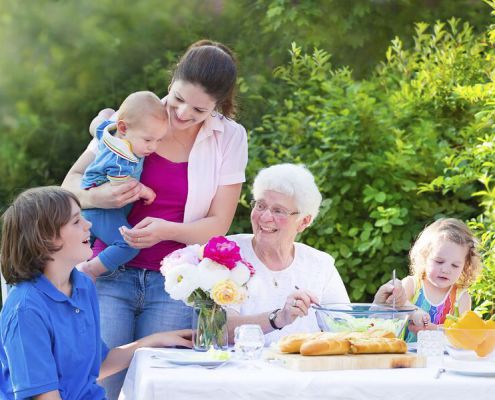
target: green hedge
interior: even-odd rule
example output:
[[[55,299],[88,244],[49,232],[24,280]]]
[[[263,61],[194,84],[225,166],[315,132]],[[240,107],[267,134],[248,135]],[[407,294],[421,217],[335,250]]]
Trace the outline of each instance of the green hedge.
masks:
[[[491,61],[487,62],[486,36],[473,35],[471,26],[452,19],[446,23],[438,23],[430,27],[422,23],[416,25],[415,45],[405,49],[400,40],[395,38],[386,54],[386,60],[369,80],[355,80],[348,69],[332,67],[329,54],[320,50],[307,54],[293,43],[290,62],[274,71],[280,83],[279,101],[273,101],[261,125],[250,133],[250,160],[248,166],[248,176],[252,179],[260,168],[280,162],[305,163],[314,174],[324,198],[321,213],[313,226],[304,233],[302,240],[335,256],[337,265],[353,300],[369,300],[380,284],[389,279],[395,267],[402,277],[408,273],[408,251],[417,234],[424,226],[440,216],[454,216],[466,220],[483,212],[483,204],[470,194],[476,189],[470,182],[455,191],[425,191],[426,185],[443,173],[455,151],[475,141],[473,127],[484,105],[460,95],[460,87],[490,83]],[[239,222],[232,230],[246,230],[246,224]],[[237,221],[247,218],[248,208]],[[247,189],[242,203],[247,207]]]
[[[0,209],[25,187],[59,183],[88,140],[87,123],[101,106],[116,106],[129,92],[146,88],[164,95],[171,67],[190,42],[206,36],[227,43],[237,51],[240,61],[240,122],[250,129],[249,181],[261,167],[282,161],[305,162],[313,171],[326,199],[320,218],[302,239],[334,255],[354,300],[368,299],[376,287],[389,277],[393,267],[407,274],[406,252],[416,233],[434,217],[447,214],[470,220],[483,229],[487,254],[491,247],[493,213],[489,205],[492,186],[481,183],[478,177],[491,176],[491,166],[470,164],[483,159],[489,162],[490,151],[473,159],[470,151],[483,151],[483,138],[490,144],[492,113],[490,104],[492,67],[491,32],[479,36],[460,23],[428,28],[421,23],[414,38],[411,34],[413,21],[433,21],[456,15],[472,22],[477,31],[482,31],[490,16],[489,5],[469,0],[392,0],[344,2],[340,0],[241,0],[237,1],[151,0],[145,2],[98,0],[75,2],[43,0],[26,4],[13,0],[3,0],[0,15],[0,41],[4,53],[0,61]],[[493,263],[480,284],[477,301],[489,310],[489,293],[493,293]],[[249,192],[247,184],[232,233],[250,230],[246,198]],[[394,40],[379,71],[370,73],[392,36],[398,34],[405,41]],[[304,49],[316,46],[333,54],[332,58],[322,50],[307,54],[294,45],[289,59],[287,49],[293,39]],[[270,72],[278,65],[284,65],[276,70],[276,80]],[[472,197],[472,192],[488,192]]]

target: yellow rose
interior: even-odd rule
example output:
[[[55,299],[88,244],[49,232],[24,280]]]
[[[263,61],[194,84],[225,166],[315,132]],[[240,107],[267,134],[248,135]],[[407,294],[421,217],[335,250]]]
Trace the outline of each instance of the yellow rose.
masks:
[[[229,279],[217,282],[212,288],[211,291],[211,297],[217,304],[222,305],[227,305],[237,303],[239,303],[243,296],[239,287],[236,283]]]

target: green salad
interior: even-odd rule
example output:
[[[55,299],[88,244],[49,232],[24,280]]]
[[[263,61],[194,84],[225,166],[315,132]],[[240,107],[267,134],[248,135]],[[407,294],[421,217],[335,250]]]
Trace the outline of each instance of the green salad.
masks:
[[[330,332],[344,332],[348,331],[357,332],[365,332],[371,329],[381,329],[393,332],[397,336],[399,336],[402,330],[405,321],[402,319],[392,318],[388,319],[378,318],[359,318],[337,319],[325,315],[325,322]]]

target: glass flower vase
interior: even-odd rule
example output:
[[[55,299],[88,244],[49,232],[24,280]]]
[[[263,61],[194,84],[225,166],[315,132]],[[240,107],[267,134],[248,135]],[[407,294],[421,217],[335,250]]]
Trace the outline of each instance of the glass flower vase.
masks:
[[[210,300],[195,300],[193,308],[193,333],[192,338],[194,351],[207,351],[211,347],[223,350],[227,349],[228,345],[227,320],[226,311],[223,307]]]

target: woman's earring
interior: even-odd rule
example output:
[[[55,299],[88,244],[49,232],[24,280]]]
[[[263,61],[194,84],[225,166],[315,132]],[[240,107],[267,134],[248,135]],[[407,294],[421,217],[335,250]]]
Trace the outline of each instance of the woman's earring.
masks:
[[[218,114],[219,113],[215,110],[211,112],[211,117],[216,117]]]

